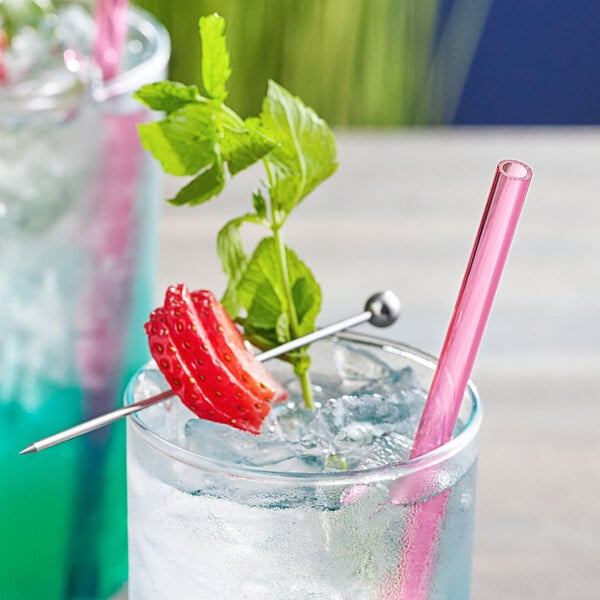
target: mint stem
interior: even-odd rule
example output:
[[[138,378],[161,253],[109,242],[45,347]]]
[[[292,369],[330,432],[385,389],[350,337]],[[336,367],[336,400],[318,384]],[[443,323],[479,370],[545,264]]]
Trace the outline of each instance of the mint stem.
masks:
[[[278,256],[280,264],[288,307],[288,314],[290,322],[290,328],[293,338],[299,337],[299,331],[298,320],[294,304],[287,265],[286,248],[280,228],[276,227],[273,232],[277,244],[278,252]],[[308,369],[297,375],[300,379],[304,403],[307,409],[314,409],[314,400],[311,381]],[[300,352],[306,353],[306,348],[301,348]]]
[[[282,275],[283,285],[288,307],[288,313],[292,337],[296,338],[300,335],[297,315],[293,298],[287,261],[286,247],[281,229],[282,224],[278,220],[275,207],[270,199],[271,219],[271,227],[276,243],[278,259]],[[297,374],[300,380],[305,407],[310,410],[314,410],[314,399],[310,375],[307,369],[302,372]],[[272,184],[272,173],[267,162],[263,161],[269,178]],[[306,347],[299,349],[299,352],[306,353]]]
[[[315,406],[312,385],[310,375],[308,370],[306,370],[299,376],[305,407],[309,410],[314,410]]]

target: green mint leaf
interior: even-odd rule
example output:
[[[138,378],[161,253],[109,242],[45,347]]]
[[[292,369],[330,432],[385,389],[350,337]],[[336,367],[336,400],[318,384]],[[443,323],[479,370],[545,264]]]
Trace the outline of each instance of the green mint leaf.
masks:
[[[198,89],[195,85],[187,86],[176,82],[168,81],[164,81],[145,85],[134,94],[135,98],[153,110],[164,112],[169,114],[177,110],[187,104],[199,102],[202,98],[199,93]]]
[[[247,214],[230,220],[219,232],[217,238],[217,252],[222,268],[228,279],[227,287],[221,301],[226,310],[233,316],[237,315],[241,307],[237,294],[237,288],[248,264],[248,258],[243,245],[240,233],[241,226],[245,223],[263,224],[262,218],[255,214]]]
[[[335,139],[327,124],[320,118],[298,98],[271,80],[268,86],[268,92],[263,104],[261,119],[265,133],[280,143],[266,158],[271,167],[274,178],[270,192],[277,209],[287,214],[320,183],[334,173],[337,167],[336,148]]]
[[[220,145],[223,158],[227,163],[229,171],[232,176],[252,165],[262,158],[277,146],[277,142],[266,135],[258,128],[252,126],[244,129],[235,129],[228,127],[224,127],[221,133]]]
[[[225,182],[223,170],[220,164],[216,163],[211,167],[206,169],[180,190],[175,197],[168,201],[174,205],[197,205],[205,202],[217,195],[222,191]]]
[[[314,329],[316,318],[320,309],[320,290],[312,274],[302,262],[304,274],[302,276],[299,269],[297,278],[292,287],[292,295],[297,317],[299,322],[300,330],[308,333]],[[318,297],[314,296],[318,291]]]
[[[202,203],[219,194],[224,188],[227,172],[231,177],[262,159],[267,175],[266,194],[259,190],[252,195],[253,212],[230,220],[220,231],[217,238],[217,251],[228,282],[222,301],[228,313],[244,326],[245,337],[259,348],[266,349],[313,331],[321,302],[320,288],[308,267],[284,244],[282,226],[294,208],[319,184],[337,169],[335,139],[327,124],[299,99],[274,82],[270,82],[260,117],[243,120],[223,102],[227,96],[226,86],[231,72],[225,40],[225,21],[217,15],[200,18],[199,27],[202,40],[202,81],[208,98],[202,97],[195,86],[186,86],[169,81],[142,87],[135,97],[152,109],[166,113],[164,120],[139,127],[142,143],[161,163],[165,171],[171,174],[194,177],[170,202],[177,205]],[[309,374],[310,357],[304,348],[289,353],[283,358],[291,363],[300,379],[306,407],[314,407]],[[243,246],[240,230],[244,223],[260,224],[271,230],[272,236],[262,240],[249,258]]]
[[[279,263],[276,241],[273,237],[267,237],[259,243],[247,265],[237,287],[237,293],[240,304],[246,311],[247,315],[243,320],[245,330],[258,333],[272,346],[292,339],[289,323],[289,309],[281,267]],[[320,308],[321,294],[319,286],[307,266],[301,261],[293,250],[286,248],[286,257],[296,314],[299,318],[299,329],[295,335],[303,335],[314,330],[316,316]]]
[[[142,145],[159,160],[164,170],[170,174],[182,176],[195,174],[199,171],[212,165],[217,160],[216,149],[217,133],[214,120],[213,109],[204,104],[186,104],[160,121],[142,125],[138,127]]]
[[[275,328],[275,338],[277,341],[277,343],[281,343],[290,339],[290,322],[289,315],[283,311],[278,317],[276,321]]]
[[[267,204],[266,200],[262,194],[260,190],[256,190],[253,194],[253,206],[256,213],[260,218],[266,220],[267,218]]]
[[[229,55],[226,45],[225,32],[225,20],[216,14],[199,18],[199,26],[201,38],[202,54],[201,64],[203,85],[209,97],[221,103],[227,98],[226,84],[231,74]]]

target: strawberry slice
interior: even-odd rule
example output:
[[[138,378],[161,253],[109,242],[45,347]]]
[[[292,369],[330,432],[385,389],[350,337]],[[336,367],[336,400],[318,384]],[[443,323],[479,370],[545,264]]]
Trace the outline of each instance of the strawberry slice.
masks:
[[[218,328],[209,334],[185,285],[171,286],[167,291],[164,306],[153,311],[146,326],[151,353],[164,376],[185,405],[201,418],[224,423],[257,434],[270,409],[270,401],[281,396],[283,388],[278,384],[272,385],[272,378],[266,379],[271,386],[271,392],[266,395],[267,385],[256,376],[262,370],[251,367],[253,361],[261,367],[244,345],[224,343],[217,339]],[[226,312],[213,296],[211,300],[216,310],[222,311],[218,319],[226,318]],[[220,326],[230,334],[235,325],[230,319]],[[237,374],[244,374],[248,382],[238,379]],[[214,320],[204,316],[205,320],[214,325]],[[252,390],[261,390],[260,396]],[[207,305],[202,309],[210,311]]]
[[[151,353],[163,375],[171,387],[182,399],[187,398],[186,405],[201,418],[229,424],[231,418],[216,408],[199,387],[193,373],[187,367],[170,335],[167,319],[162,308],[157,308],[151,314],[145,326],[148,338]]]
[[[210,290],[198,290],[190,293],[193,302],[199,317],[209,337],[210,342],[219,357],[237,380],[241,382],[255,395],[264,400],[274,403],[285,400],[287,393],[281,385],[262,364],[255,360],[252,354],[248,352],[243,336],[221,304]]]

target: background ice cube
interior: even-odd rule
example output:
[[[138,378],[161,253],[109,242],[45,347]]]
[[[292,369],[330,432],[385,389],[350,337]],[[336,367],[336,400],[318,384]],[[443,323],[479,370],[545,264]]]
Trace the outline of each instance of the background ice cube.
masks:
[[[99,71],[94,65],[90,57],[95,28],[92,15],[84,6],[73,3],[58,8],[56,14],[49,14],[39,19],[34,25],[22,27],[11,40],[11,45],[3,53],[3,61],[7,74],[6,81],[0,87],[0,115],[4,126],[16,128],[26,121],[29,127],[35,119],[41,123],[50,120],[63,121],[76,112],[89,90],[99,79]]]
[[[3,308],[0,318],[0,386],[3,398],[10,398],[19,385],[24,389],[42,375],[62,385],[75,382],[77,360],[72,342],[82,333],[76,318],[82,290],[91,289],[93,274],[89,268],[91,257],[86,233],[92,221],[90,216],[93,199],[92,184],[99,160],[102,136],[89,133],[99,131],[100,113],[83,101],[82,72],[71,71],[65,63],[64,48],[85,50],[82,39],[90,36],[82,21],[92,19],[79,7],[65,13],[70,20],[77,17],[71,25],[50,16],[36,32],[27,28],[14,38],[12,47],[4,56],[13,65],[8,84],[0,85],[0,304]],[[59,107],[60,116],[56,119],[48,112],[58,98],[65,95],[81,109],[74,118],[65,119],[64,106]],[[74,115],[69,107],[69,118]]]
[[[99,115],[97,111],[86,110],[78,120],[60,125],[48,123],[44,127],[24,128],[10,131],[0,125],[0,218],[0,232],[7,244],[6,236],[37,235],[51,230],[71,210],[70,223],[61,225],[75,230],[73,237],[77,239],[77,229],[83,229],[87,208],[84,189],[98,163],[100,136],[90,137],[89,131],[99,131]],[[57,231],[54,238],[43,240],[46,244],[59,244],[65,234]]]

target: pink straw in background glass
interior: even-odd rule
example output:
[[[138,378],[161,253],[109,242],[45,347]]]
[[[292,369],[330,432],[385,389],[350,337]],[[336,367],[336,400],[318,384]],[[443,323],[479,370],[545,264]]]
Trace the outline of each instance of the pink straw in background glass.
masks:
[[[135,273],[135,251],[138,227],[136,208],[138,180],[142,167],[143,152],[137,132],[137,124],[145,120],[148,111],[141,106],[132,112],[122,112],[120,103],[111,105],[109,100],[96,110],[102,110],[101,154],[90,191],[93,210],[84,235],[92,260],[93,282],[82,296],[76,317],[85,333],[79,340],[77,348],[78,364],[83,391],[82,416],[87,420],[113,409],[118,402],[123,368],[129,310]],[[68,587],[69,597],[93,597],[99,577],[96,555],[101,549],[86,546],[86,532],[93,528],[101,507],[103,474],[109,457],[107,447],[110,431],[104,431],[82,443],[79,462],[78,484],[72,520],[73,534],[69,554],[72,558]],[[127,34],[128,0],[96,0],[94,14],[96,33],[94,44],[94,59],[105,82],[113,80],[119,75]],[[85,477],[90,472],[99,473],[97,478]]]
[[[477,353],[532,175],[531,169],[520,161],[506,160],[498,164],[486,205],[466,270],[414,442],[411,459],[419,457],[447,443],[451,438]],[[449,490],[423,503],[413,505],[403,537],[403,551],[399,561],[398,578],[381,596],[390,600],[425,600],[428,596],[431,580],[431,571],[435,561],[434,552],[439,529],[442,524]],[[401,503],[403,495],[401,490],[391,489],[391,501]]]
[[[113,409],[120,395],[119,381],[122,376],[125,344],[136,264],[136,253],[139,230],[137,203],[143,162],[143,152],[136,126],[147,120],[148,110],[137,103],[124,107],[122,100],[114,104],[108,99],[97,109],[102,111],[101,153],[91,190],[93,210],[85,236],[93,261],[93,283],[84,295],[78,315],[86,334],[79,342],[78,351],[79,366],[83,387],[86,392],[83,417],[88,419]],[[94,7],[96,34],[94,45],[94,58],[105,82],[118,77],[127,36],[128,0],[97,0]]]
[[[142,168],[143,152],[137,131],[137,124],[144,121],[147,111],[141,105],[134,110],[123,111],[121,105],[111,105],[108,99],[102,109],[101,154],[92,189],[94,211],[86,237],[94,260],[94,284],[85,296],[79,313],[88,335],[81,340],[78,355],[84,388],[89,391],[84,417],[90,418],[111,409],[117,401],[119,393],[118,384],[123,362],[122,352],[125,342],[132,282],[135,274],[135,240],[137,236],[136,202],[138,194],[138,176]],[[100,69],[105,82],[118,76],[127,36],[128,0],[96,0],[94,7],[96,34],[94,42],[94,60]]]
[[[140,173],[142,168],[143,152],[137,131],[137,124],[145,120],[148,111],[142,106],[123,111],[122,104],[111,104],[109,99],[97,108],[102,112],[101,153],[91,189],[93,212],[85,236],[93,261],[93,283],[84,295],[78,317],[87,335],[79,341],[78,356],[83,387],[87,392],[84,404],[84,418],[91,418],[109,410],[117,403],[120,391],[118,387],[123,365],[122,351],[124,347],[135,264],[135,242],[138,228],[136,206]],[[94,42],[94,58],[105,82],[118,76],[127,35],[128,0],[96,0],[94,7],[96,34]]]
[[[127,30],[127,20],[128,0],[96,0],[94,16],[96,25],[96,38],[94,48],[94,60],[101,70],[103,80],[106,81],[114,77],[118,72],[125,42]]]

